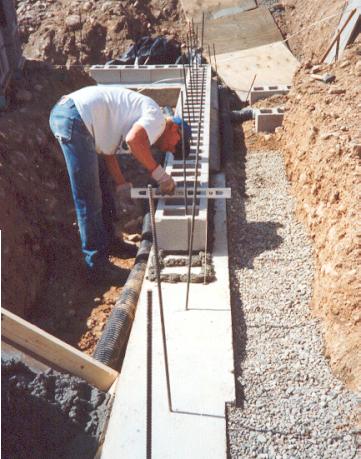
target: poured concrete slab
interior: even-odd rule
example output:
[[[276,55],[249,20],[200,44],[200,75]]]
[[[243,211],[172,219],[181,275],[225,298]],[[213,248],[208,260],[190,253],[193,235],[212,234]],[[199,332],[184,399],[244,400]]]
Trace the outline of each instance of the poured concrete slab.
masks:
[[[283,39],[281,34],[271,14],[267,8],[261,7],[253,10],[211,21],[206,21],[205,25],[204,40],[205,45],[215,46],[216,54],[257,47],[269,43],[280,41]]]
[[[169,360],[170,380],[174,413],[168,410],[166,385],[157,290],[156,285],[148,281],[144,283],[121,374],[118,383],[112,412],[101,455],[101,459],[112,459],[116,457],[130,459],[146,457],[146,299],[148,289],[153,290],[153,388],[152,457],[159,459],[221,459],[227,457],[226,436],[225,403],[235,399],[235,383],[233,371],[232,330],[230,303],[228,267],[228,257],[225,201],[215,200],[215,241],[213,253],[217,281],[208,285],[191,284],[189,311],[185,311],[186,284],[162,284]],[[224,186],[224,175],[219,175],[213,186]]]
[[[298,61],[288,49],[283,42],[278,42],[255,48],[220,54],[216,56],[218,72],[221,77],[230,88],[235,90],[241,99],[245,100],[253,79],[256,74],[254,86],[277,85],[291,85],[294,73],[298,65]]]
[[[206,19],[215,19],[255,8],[257,7],[255,0],[237,0],[239,1],[231,0],[195,0],[197,1],[189,0],[182,0],[183,8],[187,17],[196,21],[201,21],[203,11]]]

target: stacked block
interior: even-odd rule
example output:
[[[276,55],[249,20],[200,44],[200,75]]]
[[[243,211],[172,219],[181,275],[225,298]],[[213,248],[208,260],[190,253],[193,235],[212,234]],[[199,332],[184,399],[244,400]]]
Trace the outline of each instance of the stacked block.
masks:
[[[252,88],[250,95],[250,104],[252,105],[259,100],[264,99],[270,97],[274,95],[283,95],[288,94],[289,90],[291,89],[291,85],[273,85],[271,86],[256,86]]]

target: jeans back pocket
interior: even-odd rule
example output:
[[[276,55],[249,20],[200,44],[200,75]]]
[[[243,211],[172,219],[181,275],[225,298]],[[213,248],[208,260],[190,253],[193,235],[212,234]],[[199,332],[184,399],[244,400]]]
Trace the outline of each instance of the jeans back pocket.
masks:
[[[67,110],[63,110],[59,107],[55,107],[51,113],[49,122],[51,130],[58,141],[62,143],[66,143],[70,142],[72,135],[73,130],[74,118],[70,116]]]

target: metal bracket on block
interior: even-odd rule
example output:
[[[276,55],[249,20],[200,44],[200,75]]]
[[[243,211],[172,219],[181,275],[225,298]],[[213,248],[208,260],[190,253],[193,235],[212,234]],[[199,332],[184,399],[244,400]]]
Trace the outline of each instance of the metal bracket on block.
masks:
[[[198,197],[213,199],[227,199],[231,198],[231,188],[202,188],[197,190],[196,196]],[[184,189],[176,189],[173,195],[162,195],[159,189],[154,189],[153,193],[153,197],[158,199],[161,198],[171,199],[174,198],[181,198],[185,196]],[[148,199],[148,193],[146,188],[131,188],[131,199]],[[193,197],[193,189],[186,189],[186,197],[191,198]]]

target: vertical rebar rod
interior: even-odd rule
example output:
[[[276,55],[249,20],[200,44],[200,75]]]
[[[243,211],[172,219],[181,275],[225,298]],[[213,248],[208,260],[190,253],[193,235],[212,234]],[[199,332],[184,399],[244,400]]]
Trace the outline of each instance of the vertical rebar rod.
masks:
[[[205,242],[204,261],[204,275],[203,284],[206,285],[207,283],[207,254],[208,236],[208,219],[207,217],[206,226]],[[208,203],[207,204],[208,206]]]
[[[183,170],[184,190],[184,196],[185,214],[187,217],[188,209],[187,198],[186,177],[186,166],[185,149],[184,128],[183,118],[184,116],[184,106],[183,93],[181,90],[181,106],[182,122],[181,126],[182,144],[182,148],[183,166]]]
[[[200,141],[201,123],[199,120],[198,127],[197,147],[196,151],[195,174],[193,192],[193,203],[192,207],[191,228],[189,237],[189,241],[188,266],[187,278],[186,301],[186,305],[185,309],[188,310],[190,282],[191,278],[191,266],[192,262],[193,242],[194,238],[195,218],[196,206],[197,202],[198,180],[198,173],[199,153]]]
[[[210,46],[208,43],[207,47],[208,45],[208,53],[209,59],[209,63],[212,67],[212,58]]]
[[[191,125],[191,108],[190,110],[191,105],[190,96],[188,90],[186,74],[185,70],[185,66],[183,63],[183,76],[184,84],[186,95],[187,113],[188,117],[189,125]],[[192,104],[192,108],[193,118],[194,116],[194,109]]]
[[[191,48],[190,35],[187,34],[188,55],[189,59],[189,80],[190,98],[190,102],[192,106],[192,111],[194,115],[194,102],[193,83],[193,71],[191,63]]]
[[[195,39],[194,30],[195,30],[194,25],[194,20],[192,17],[191,22],[192,26],[191,28],[192,34],[192,38],[193,48],[195,43]]]
[[[155,220],[155,212],[153,194],[153,189],[151,185],[148,185],[148,193],[151,222],[152,233],[153,239],[154,255],[156,268],[156,272],[158,292],[160,312],[162,333],[163,350],[166,379],[167,390],[168,404],[169,411],[172,412],[172,403],[170,381],[168,360],[168,356],[166,336],[164,313],[162,296],[161,285],[160,270],[159,255],[157,238]]]
[[[255,80],[257,76],[257,74],[255,74],[251,84],[248,92],[246,98],[246,102],[247,102],[251,91],[254,84]]]
[[[147,406],[146,411],[147,430],[146,447],[146,459],[152,459],[152,326],[153,322],[152,309],[152,291],[148,289],[147,294],[147,387],[146,402]]]
[[[205,20],[205,15],[203,11],[202,13],[202,21],[201,38],[201,48],[203,51],[204,40],[204,36]]]
[[[215,46],[213,42],[213,53],[215,65],[215,71],[217,75],[218,73],[217,66],[216,55]]]
[[[186,96],[187,114],[188,122],[190,126],[191,123],[190,109],[189,102],[188,91],[187,84],[185,68],[185,64],[183,62],[183,76],[184,88]],[[181,109],[183,110],[183,108]],[[183,111],[182,112],[183,115]]]

